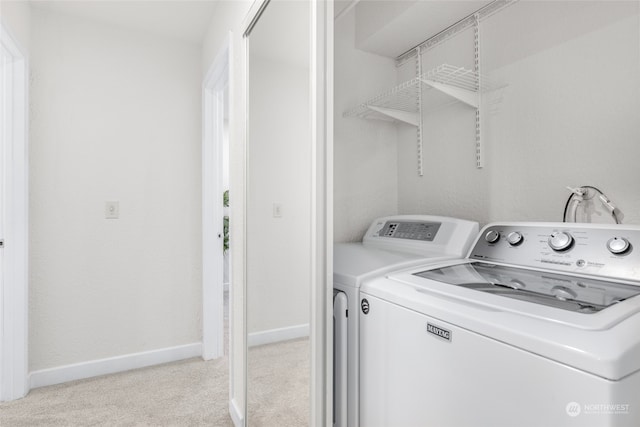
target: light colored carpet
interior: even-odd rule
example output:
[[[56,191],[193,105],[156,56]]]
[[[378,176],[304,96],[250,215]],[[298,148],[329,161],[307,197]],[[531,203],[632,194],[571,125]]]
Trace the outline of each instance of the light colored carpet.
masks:
[[[248,406],[249,410],[248,423],[250,427],[277,426],[308,426],[310,414],[310,353],[309,340],[305,338],[282,343],[259,346],[250,348],[248,356]]]
[[[193,359],[111,375],[35,389],[24,399],[0,404],[0,427],[61,426],[233,426],[228,413],[228,358],[224,358],[205,362],[200,359]],[[268,426],[281,427],[307,426],[309,418],[309,339],[302,339],[251,348],[249,352],[249,426],[254,427]]]
[[[116,374],[35,389],[24,399],[0,404],[0,427],[46,426],[233,426],[228,413],[228,360],[226,356],[220,359],[205,362],[200,359],[193,359]],[[308,425],[309,413],[309,388],[310,354],[308,338],[250,348],[249,354],[249,423],[250,427],[271,426],[294,427]]]
[[[205,362],[200,359],[194,359],[79,381],[32,390],[24,399],[0,404],[0,427],[39,426],[233,426],[228,414],[228,363],[226,358]]]

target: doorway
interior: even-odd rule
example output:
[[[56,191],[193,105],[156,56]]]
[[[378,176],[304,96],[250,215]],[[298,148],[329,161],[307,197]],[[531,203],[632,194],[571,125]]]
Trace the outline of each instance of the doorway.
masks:
[[[202,163],[203,267],[203,345],[202,356],[205,361],[224,356],[231,330],[228,313],[229,303],[228,298],[231,281],[228,225],[230,220],[229,197],[229,90],[230,35],[229,35],[203,82],[203,134]]]
[[[5,27],[0,24],[0,240],[0,401],[14,400],[25,396],[29,392],[28,375],[28,331],[27,326],[28,304],[28,164],[27,137],[27,66],[25,54]]]

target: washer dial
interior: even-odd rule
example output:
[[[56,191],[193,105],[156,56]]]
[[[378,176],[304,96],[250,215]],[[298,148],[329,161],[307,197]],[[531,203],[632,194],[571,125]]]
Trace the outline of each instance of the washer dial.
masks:
[[[613,254],[623,254],[629,250],[630,244],[628,240],[622,237],[614,237],[607,241],[607,249]]]
[[[508,243],[512,246],[516,246],[523,242],[523,237],[521,233],[517,231],[515,231],[508,234],[507,239]]]
[[[569,233],[560,231],[556,231],[549,236],[548,242],[549,246],[555,251],[563,251],[569,249],[572,245],[574,241],[573,237]]]
[[[491,244],[494,243],[495,243],[500,239],[500,235],[497,231],[493,230],[491,230],[487,232],[484,237],[487,242]]]

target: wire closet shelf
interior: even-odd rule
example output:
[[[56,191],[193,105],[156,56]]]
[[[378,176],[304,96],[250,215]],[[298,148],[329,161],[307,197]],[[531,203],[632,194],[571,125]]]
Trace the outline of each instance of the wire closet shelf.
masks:
[[[480,91],[486,89],[482,83],[479,73],[468,69],[447,64],[443,64],[412,79],[392,88],[345,112],[342,117],[357,117],[371,119],[396,120],[414,125],[419,127],[419,114],[420,110],[419,93],[424,89],[433,88],[445,93],[458,100],[478,109]]]

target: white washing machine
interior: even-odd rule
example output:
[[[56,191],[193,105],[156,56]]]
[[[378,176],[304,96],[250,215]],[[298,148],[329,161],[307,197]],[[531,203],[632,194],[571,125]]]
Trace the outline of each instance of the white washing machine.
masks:
[[[400,215],[380,218],[374,221],[367,231],[361,243],[343,243],[334,245],[334,427],[355,427],[359,426],[358,415],[358,313],[360,309],[359,287],[367,281],[391,271],[416,265],[463,257],[467,252],[477,233],[479,228],[476,222],[446,217],[422,215]]]
[[[409,268],[365,283],[361,287],[361,303],[368,309],[360,311],[360,425],[364,427],[381,426],[640,426],[640,227],[557,223],[509,223],[490,225],[484,228],[466,259]]]

